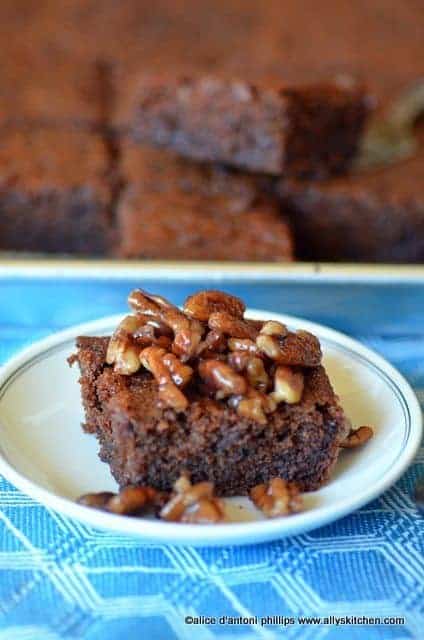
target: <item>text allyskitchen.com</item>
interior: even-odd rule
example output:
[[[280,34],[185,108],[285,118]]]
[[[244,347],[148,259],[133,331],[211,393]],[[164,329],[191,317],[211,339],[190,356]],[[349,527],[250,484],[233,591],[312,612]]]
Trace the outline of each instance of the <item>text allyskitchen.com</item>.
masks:
[[[405,617],[401,616],[385,616],[347,615],[307,616],[296,616],[296,617],[276,615],[262,616],[233,616],[224,615],[220,616],[185,616],[185,623],[189,625],[235,625],[279,626],[285,627],[297,625],[304,626],[314,626],[318,625],[329,626],[361,626],[365,625],[374,626],[400,626],[405,625],[406,621]]]

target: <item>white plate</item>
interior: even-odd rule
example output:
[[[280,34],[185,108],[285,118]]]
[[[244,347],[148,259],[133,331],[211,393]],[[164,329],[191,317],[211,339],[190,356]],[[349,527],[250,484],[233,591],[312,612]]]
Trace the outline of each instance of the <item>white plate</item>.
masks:
[[[143,540],[201,545],[248,543],[274,539],[310,530],[340,518],[376,497],[393,484],[411,462],[420,443],[422,426],[421,412],[414,393],[401,375],[383,359],[357,342],[328,328],[293,317],[250,310],[249,317],[277,319],[294,328],[304,328],[318,335],[323,345],[325,366],[344,407],[354,425],[371,424],[375,429],[375,437],[361,449],[342,453],[331,481],[319,491],[305,495],[306,510],[290,517],[271,520],[260,519],[249,506],[247,499],[233,499],[231,511],[247,521],[217,525],[192,525],[118,516],[78,505],[74,501],[81,493],[115,489],[116,485],[107,468],[97,457],[97,444],[94,436],[84,434],[80,426],[83,416],[79,393],[77,367],[69,368],[65,359],[73,352],[74,339],[78,335],[100,335],[110,333],[121,318],[115,316],[75,327],[42,340],[15,357],[2,369],[0,377],[0,472],[16,486],[49,507],[94,526],[140,536]]]

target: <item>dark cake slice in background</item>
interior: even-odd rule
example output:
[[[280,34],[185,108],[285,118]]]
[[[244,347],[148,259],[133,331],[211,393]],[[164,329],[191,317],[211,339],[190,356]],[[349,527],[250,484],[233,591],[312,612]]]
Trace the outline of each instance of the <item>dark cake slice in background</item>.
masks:
[[[345,172],[356,151],[370,103],[363,89],[352,83],[338,83],[277,88],[251,85],[239,80],[228,81],[215,77],[202,77],[198,79],[185,79],[178,82],[156,80],[142,84],[135,100],[134,120],[131,131],[136,140],[170,148],[182,155],[196,160],[222,163],[254,172],[310,178],[319,178]]]
[[[412,157],[402,160],[392,165],[370,169],[345,178],[340,178],[314,184],[290,181],[280,182],[280,190],[284,210],[290,214],[290,220],[295,234],[297,251],[300,259],[375,262],[424,262],[424,191],[422,182],[424,177],[424,134],[419,137],[420,150]]]
[[[0,131],[0,249],[5,250],[91,254],[101,254],[108,250],[112,234],[110,212],[111,190],[106,178],[109,166],[108,152],[100,135],[86,131],[25,126],[16,128],[8,127]]]
[[[227,171],[217,167],[196,164],[179,158],[169,152],[141,147],[123,139],[121,154],[121,171],[126,187],[121,194],[117,207],[117,229],[119,240],[116,252],[119,257],[194,260],[287,261],[293,259],[293,247],[290,229],[280,212],[278,202],[255,177]]]
[[[183,471],[189,474],[193,482],[208,480],[214,482],[219,495],[246,495],[253,486],[277,476],[296,482],[302,490],[316,489],[328,478],[337,459],[341,443],[349,432],[349,424],[321,364],[321,352],[318,340],[306,332],[291,332],[283,325],[273,322],[255,322],[243,319],[244,305],[236,299],[221,292],[202,292],[187,299],[183,313],[159,297],[136,291],[130,295],[131,306],[139,311],[123,321],[111,338],[80,337],[77,341],[77,353],[70,360],[78,362],[81,373],[80,383],[85,413],[85,430],[96,434],[100,444],[100,458],[109,464],[119,485],[144,484],[168,491]],[[251,337],[234,338],[234,334]]]

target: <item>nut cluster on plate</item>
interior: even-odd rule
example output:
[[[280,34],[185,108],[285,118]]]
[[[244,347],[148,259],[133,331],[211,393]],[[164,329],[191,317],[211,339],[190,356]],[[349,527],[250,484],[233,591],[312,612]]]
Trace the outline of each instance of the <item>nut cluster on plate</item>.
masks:
[[[261,509],[264,514],[270,518],[287,515],[301,511],[303,504],[299,489],[296,483],[290,483],[281,478],[277,477],[272,479],[267,483],[260,484],[252,488],[250,492],[250,497],[257,508]]]
[[[214,484],[210,482],[200,482],[193,485],[190,481],[187,475],[182,475],[174,484],[174,490],[169,500],[162,508],[160,513],[160,517],[168,521],[191,523],[191,524],[212,523],[219,522],[225,520],[224,502],[214,495]]]
[[[273,413],[281,402],[293,404],[301,401],[304,382],[302,368],[319,366],[322,356],[318,338],[305,331],[290,332],[286,326],[276,321],[260,322],[244,318],[245,306],[237,297],[218,291],[202,291],[189,297],[181,310],[160,296],[149,294],[141,290],[133,290],[128,299],[132,314],[123,319],[110,339],[106,359],[116,372],[125,375],[135,374],[142,367],[148,370],[158,383],[160,402],[178,412],[185,410],[189,404],[184,389],[194,384],[207,395],[226,402],[241,416],[265,425],[267,421],[267,414]]]
[[[119,493],[105,492],[83,494],[78,500],[79,504],[118,515],[140,517],[150,513],[166,521],[196,524],[207,524],[221,522],[225,520],[224,502],[215,495],[213,483],[204,481],[193,485],[186,474],[182,474],[174,484],[172,493],[161,492],[149,486],[139,486],[129,485],[121,489]]]
[[[82,505],[95,508],[115,514],[139,517],[151,513],[166,521],[194,524],[211,524],[228,521],[223,500],[216,496],[213,483],[205,481],[192,484],[187,474],[182,474],[174,484],[172,494],[160,492],[149,486],[126,486],[117,494],[105,492],[86,494],[80,497],[78,501]],[[251,490],[250,497],[255,506],[263,512],[266,517],[271,518],[290,515],[302,509],[302,499],[296,484],[287,482],[280,478],[273,478],[269,483],[258,485]]]
[[[150,486],[144,486],[128,485],[120,490],[118,494],[111,492],[88,493],[83,495],[78,499],[78,503],[84,506],[95,508],[119,515],[140,516],[150,511],[158,513],[168,499],[168,494],[158,491]]]

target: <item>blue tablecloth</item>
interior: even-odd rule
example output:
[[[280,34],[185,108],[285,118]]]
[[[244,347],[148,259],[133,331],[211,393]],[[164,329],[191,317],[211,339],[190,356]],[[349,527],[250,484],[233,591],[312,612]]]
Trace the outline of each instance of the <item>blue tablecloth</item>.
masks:
[[[198,638],[207,640],[231,638],[345,638],[357,640],[424,638],[424,525],[411,500],[416,479],[424,474],[424,449],[401,480],[382,497],[353,514],[329,526],[293,538],[255,546],[195,549],[140,544],[138,540],[98,531],[65,518],[37,504],[0,477],[0,640],[53,640],[59,638],[83,638],[89,640]],[[386,357],[405,374],[424,401],[424,285],[326,285],[230,282],[225,287],[246,297],[250,305],[302,315],[350,333]],[[65,326],[123,310],[127,292],[137,281],[31,280],[0,277],[0,363],[29,343]],[[301,616],[404,616],[405,624],[395,626],[300,625],[296,617]],[[179,302],[194,288],[192,283],[164,282],[153,283],[150,288]],[[260,616],[294,617],[295,624],[260,627]],[[243,617],[258,616],[258,624],[237,625],[219,624],[220,616]],[[187,625],[185,616],[217,616],[217,624]]]

